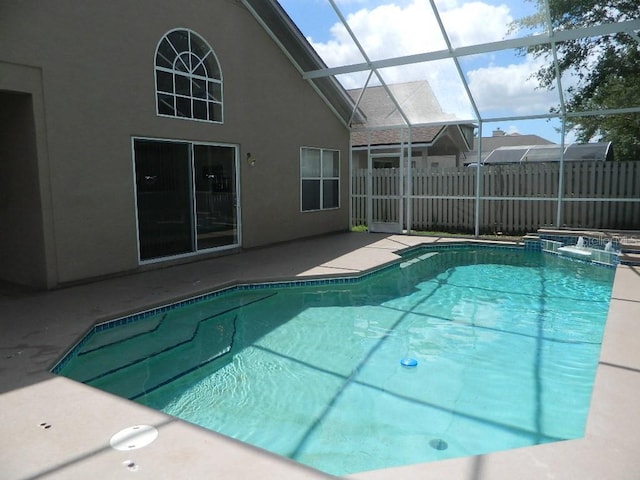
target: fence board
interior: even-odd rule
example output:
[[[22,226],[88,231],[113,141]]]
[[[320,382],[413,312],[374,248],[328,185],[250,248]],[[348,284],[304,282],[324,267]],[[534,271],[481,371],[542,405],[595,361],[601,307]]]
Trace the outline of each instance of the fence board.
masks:
[[[480,230],[484,232],[522,233],[542,227],[555,225],[560,164],[540,164],[485,166],[480,169],[480,192],[483,197],[494,197],[490,200],[483,199],[479,211]],[[593,199],[640,199],[640,162],[567,162],[564,166],[564,183],[563,196],[568,200],[587,197],[591,200],[564,202],[561,210],[564,227],[636,229],[640,228],[640,201],[598,201]],[[452,169],[412,169],[411,190],[411,225],[414,230],[430,230],[473,231],[475,210],[475,195],[477,170],[473,168]],[[372,204],[375,214],[391,220],[398,220],[399,199],[377,198],[378,196],[399,196],[399,171],[395,169],[373,169],[372,174],[372,193],[377,197]],[[357,169],[352,172],[352,223],[366,224],[367,169]]]
[[[601,162],[595,162],[590,162],[589,170],[590,174],[588,182],[589,184],[588,196],[593,197],[600,197],[599,184],[601,176],[600,174],[601,170]],[[590,213],[588,221],[589,224],[597,224],[601,217],[602,203],[595,201],[591,203]]]

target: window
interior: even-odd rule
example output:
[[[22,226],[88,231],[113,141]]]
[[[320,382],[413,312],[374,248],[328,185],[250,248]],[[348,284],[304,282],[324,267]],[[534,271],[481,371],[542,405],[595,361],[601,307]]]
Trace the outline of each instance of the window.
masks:
[[[339,208],[340,193],[340,166],[339,151],[333,150],[313,148],[301,148],[301,211],[308,211]]]
[[[233,248],[240,244],[238,186],[237,145],[203,144],[168,140],[134,139],[134,149],[139,250],[141,261],[151,261],[167,257],[195,254],[202,251]]]
[[[220,67],[214,52],[204,39],[197,34],[188,30],[177,29],[169,32],[164,36],[158,45],[155,58],[156,101],[158,115],[192,119],[202,121],[223,123],[222,77]]]

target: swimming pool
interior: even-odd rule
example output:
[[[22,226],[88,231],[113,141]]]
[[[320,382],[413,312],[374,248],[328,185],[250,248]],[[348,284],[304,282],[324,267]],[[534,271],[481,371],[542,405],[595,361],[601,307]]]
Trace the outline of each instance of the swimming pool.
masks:
[[[357,281],[352,279],[272,285],[245,286],[115,322],[86,337],[56,369],[61,373],[334,474],[339,474],[506,449],[583,436],[614,270],[519,249],[465,248],[419,251],[395,265]],[[399,364],[403,358],[414,358],[419,364],[411,369]]]

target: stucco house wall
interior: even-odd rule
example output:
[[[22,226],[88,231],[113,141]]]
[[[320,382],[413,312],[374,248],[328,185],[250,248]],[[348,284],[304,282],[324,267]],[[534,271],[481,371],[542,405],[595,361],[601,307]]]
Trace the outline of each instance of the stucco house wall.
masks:
[[[0,150],[6,158],[3,170],[14,173],[0,182],[15,193],[0,197],[0,217],[3,233],[1,279],[45,288],[139,268],[132,139],[138,137],[232,144],[239,146],[242,247],[252,247],[348,228],[348,164],[349,132],[240,2],[229,0],[176,2],[152,0],[89,2],[0,1],[0,89],[12,112],[24,117],[17,128],[8,114],[0,116]],[[224,124],[218,124],[157,116],[154,83],[154,58],[156,46],[165,33],[174,28],[185,28],[197,33],[212,47],[220,63],[224,85]],[[336,149],[341,151],[340,209],[301,213],[300,209],[300,148],[305,146]],[[244,159],[249,151],[257,161],[252,167]],[[30,199],[19,199],[21,191]]]

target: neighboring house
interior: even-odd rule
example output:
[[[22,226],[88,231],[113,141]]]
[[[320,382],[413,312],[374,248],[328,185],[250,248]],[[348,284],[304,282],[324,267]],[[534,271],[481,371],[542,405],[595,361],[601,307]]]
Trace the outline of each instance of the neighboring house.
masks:
[[[500,147],[492,151],[484,160],[484,165],[502,164],[555,162],[559,162],[561,157],[562,149],[560,145],[553,144],[551,145],[533,145],[513,147]],[[571,144],[565,147],[563,159],[565,162],[588,161],[613,161],[613,150],[611,142],[600,142],[598,143],[576,144]]]
[[[502,130],[498,129],[493,132],[493,137],[482,138],[482,164],[504,164],[546,162],[559,162],[561,155],[561,146],[535,135],[505,134]],[[583,144],[572,144],[565,146],[564,155],[564,161],[613,161],[613,149],[610,141]],[[474,150],[468,155],[465,165],[475,165],[477,161],[477,138]]]
[[[481,145],[482,151],[481,157],[483,163],[487,156],[497,149],[504,147],[525,147],[535,145],[556,145],[556,144],[537,135],[527,134],[521,134],[515,133],[509,134],[497,127],[492,133],[491,137],[482,137]],[[477,159],[478,138],[474,138],[473,145],[473,149],[467,153],[464,162],[466,164],[473,163],[477,163]]]
[[[428,82],[423,81],[388,85],[388,88],[397,102],[394,102],[384,86],[376,86],[348,91],[364,118],[363,124],[359,125],[354,121],[351,137],[354,168],[367,168],[369,152],[371,152],[373,168],[398,168],[400,155],[408,156],[408,142],[411,142],[412,167],[420,168],[456,166],[460,166],[466,153],[470,150],[473,139],[474,125],[468,124],[458,124],[454,115],[443,112]],[[406,123],[412,124],[410,133]]]
[[[302,80],[301,70],[325,66],[277,3],[260,0],[206,2],[155,0],[95,2],[48,2],[26,0],[3,3],[0,18],[0,240],[0,280],[42,288],[51,288],[88,279],[201,258],[233,250],[348,229],[349,123],[354,104],[334,79]]]

